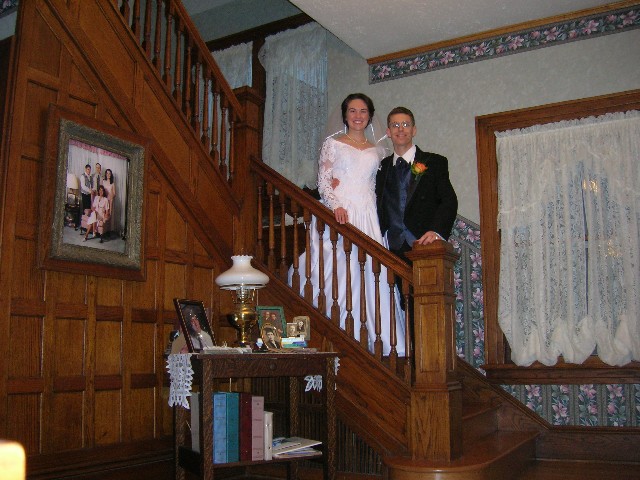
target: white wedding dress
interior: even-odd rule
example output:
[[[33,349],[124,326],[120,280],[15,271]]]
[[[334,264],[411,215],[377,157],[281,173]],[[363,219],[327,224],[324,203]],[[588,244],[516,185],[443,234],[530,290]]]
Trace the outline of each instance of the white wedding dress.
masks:
[[[332,211],[341,206],[347,210],[349,223],[373,239],[387,248],[386,241],[382,237],[376,208],[375,181],[381,157],[376,147],[360,150],[330,137],[324,141],[319,161],[318,186],[322,203]],[[390,351],[390,295],[387,279],[387,269],[382,267],[379,277],[381,332],[381,339],[383,343],[383,354],[388,355]],[[370,257],[367,257],[365,267],[366,319],[369,350],[373,352],[375,337],[375,286]],[[352,307],[352,314],[354,321],[354,337],[359,341],[360,335],[360,267],[358,261],[358,249],[354,244],[350,256]],[[329,228],[326,226],[323,239],[324,278],[326,301],[326,316],[331,317],[333,269],[333,250],[329,235]],[[340,325],[344,330],[347,313],[346,304],[346,259],[341,235],[337,244],[338,285],[340,313]],[[319,290],[319,237],[314,216],[311,223],[311,282],[313,286],[313,302],[317,307]],[[399,356],[405,356],[405,338],[404,313],[400,307],[399,296],[396,290],[395,297],[396,337],[397,341],[396,350]],[[299,258],[301,296],[304,292],[305,274],[305,252]],[[332,184],[336,180],[340,183],[332,189]],[[292,272],[290,268],[289,277],[290,285]]]

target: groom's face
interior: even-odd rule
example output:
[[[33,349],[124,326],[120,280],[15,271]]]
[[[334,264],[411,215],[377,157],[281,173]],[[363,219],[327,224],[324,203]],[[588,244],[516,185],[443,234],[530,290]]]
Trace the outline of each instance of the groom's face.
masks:
[[[416,133],[416,128],[409,115],[399,113],[393,115],[389,118],[389,122],[387,130],[387,134],[394,146],[395,150],[405,151],[412,146],[412,140]]]

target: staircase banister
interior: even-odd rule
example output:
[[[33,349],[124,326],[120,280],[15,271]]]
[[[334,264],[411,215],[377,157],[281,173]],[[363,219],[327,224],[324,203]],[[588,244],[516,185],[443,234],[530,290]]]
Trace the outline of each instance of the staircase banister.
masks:
[[[251,167],[261,178],[270,183],[277,189],[284,192],[300,206],[305,209],[312,211],[315,216],[354,244],[363,249],[393,271],[396,275],[409,284],[413,282],[413,269],[376,241],[365,235],[358,229],[349,224],[342,225],[337,222],[332,212],[326,207],[300,189],[293,183],[259,160],[252,160]]]
[[[244,109],[237,99],[233,91],[230,87],[223,74],[214,59],[205,42],[202,38],[200,33],[193,23],[190,16],[183,5],[181,1],[169,0],[174,9],[174,12],[179,16],[185,30],[187,30],[194,45],[201,54],[201,58],[205,62],[216,78],[221,79],[218,85],[224,94],[224,98],[228,101],[236,117],[236,120],[244,118]]]

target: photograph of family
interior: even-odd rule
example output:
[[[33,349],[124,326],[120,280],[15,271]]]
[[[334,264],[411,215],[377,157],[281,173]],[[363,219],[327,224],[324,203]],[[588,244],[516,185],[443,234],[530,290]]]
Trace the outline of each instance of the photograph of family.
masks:
[[[129,163],[128,159],[120,154],[73,139],[69,139],[66,182],[67,194],[66,198],[63,237],[64,243],[123,253],[125,249],[127,186]]]

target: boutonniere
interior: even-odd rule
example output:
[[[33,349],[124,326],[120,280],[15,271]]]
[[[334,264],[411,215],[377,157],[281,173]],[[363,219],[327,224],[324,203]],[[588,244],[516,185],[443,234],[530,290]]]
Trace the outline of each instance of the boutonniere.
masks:
[[[411,166],[411,172],[414,176],[416,181],[417,180],[427,171],[428,167],[428,166],[423,163],[415,161],[414,161]]]

